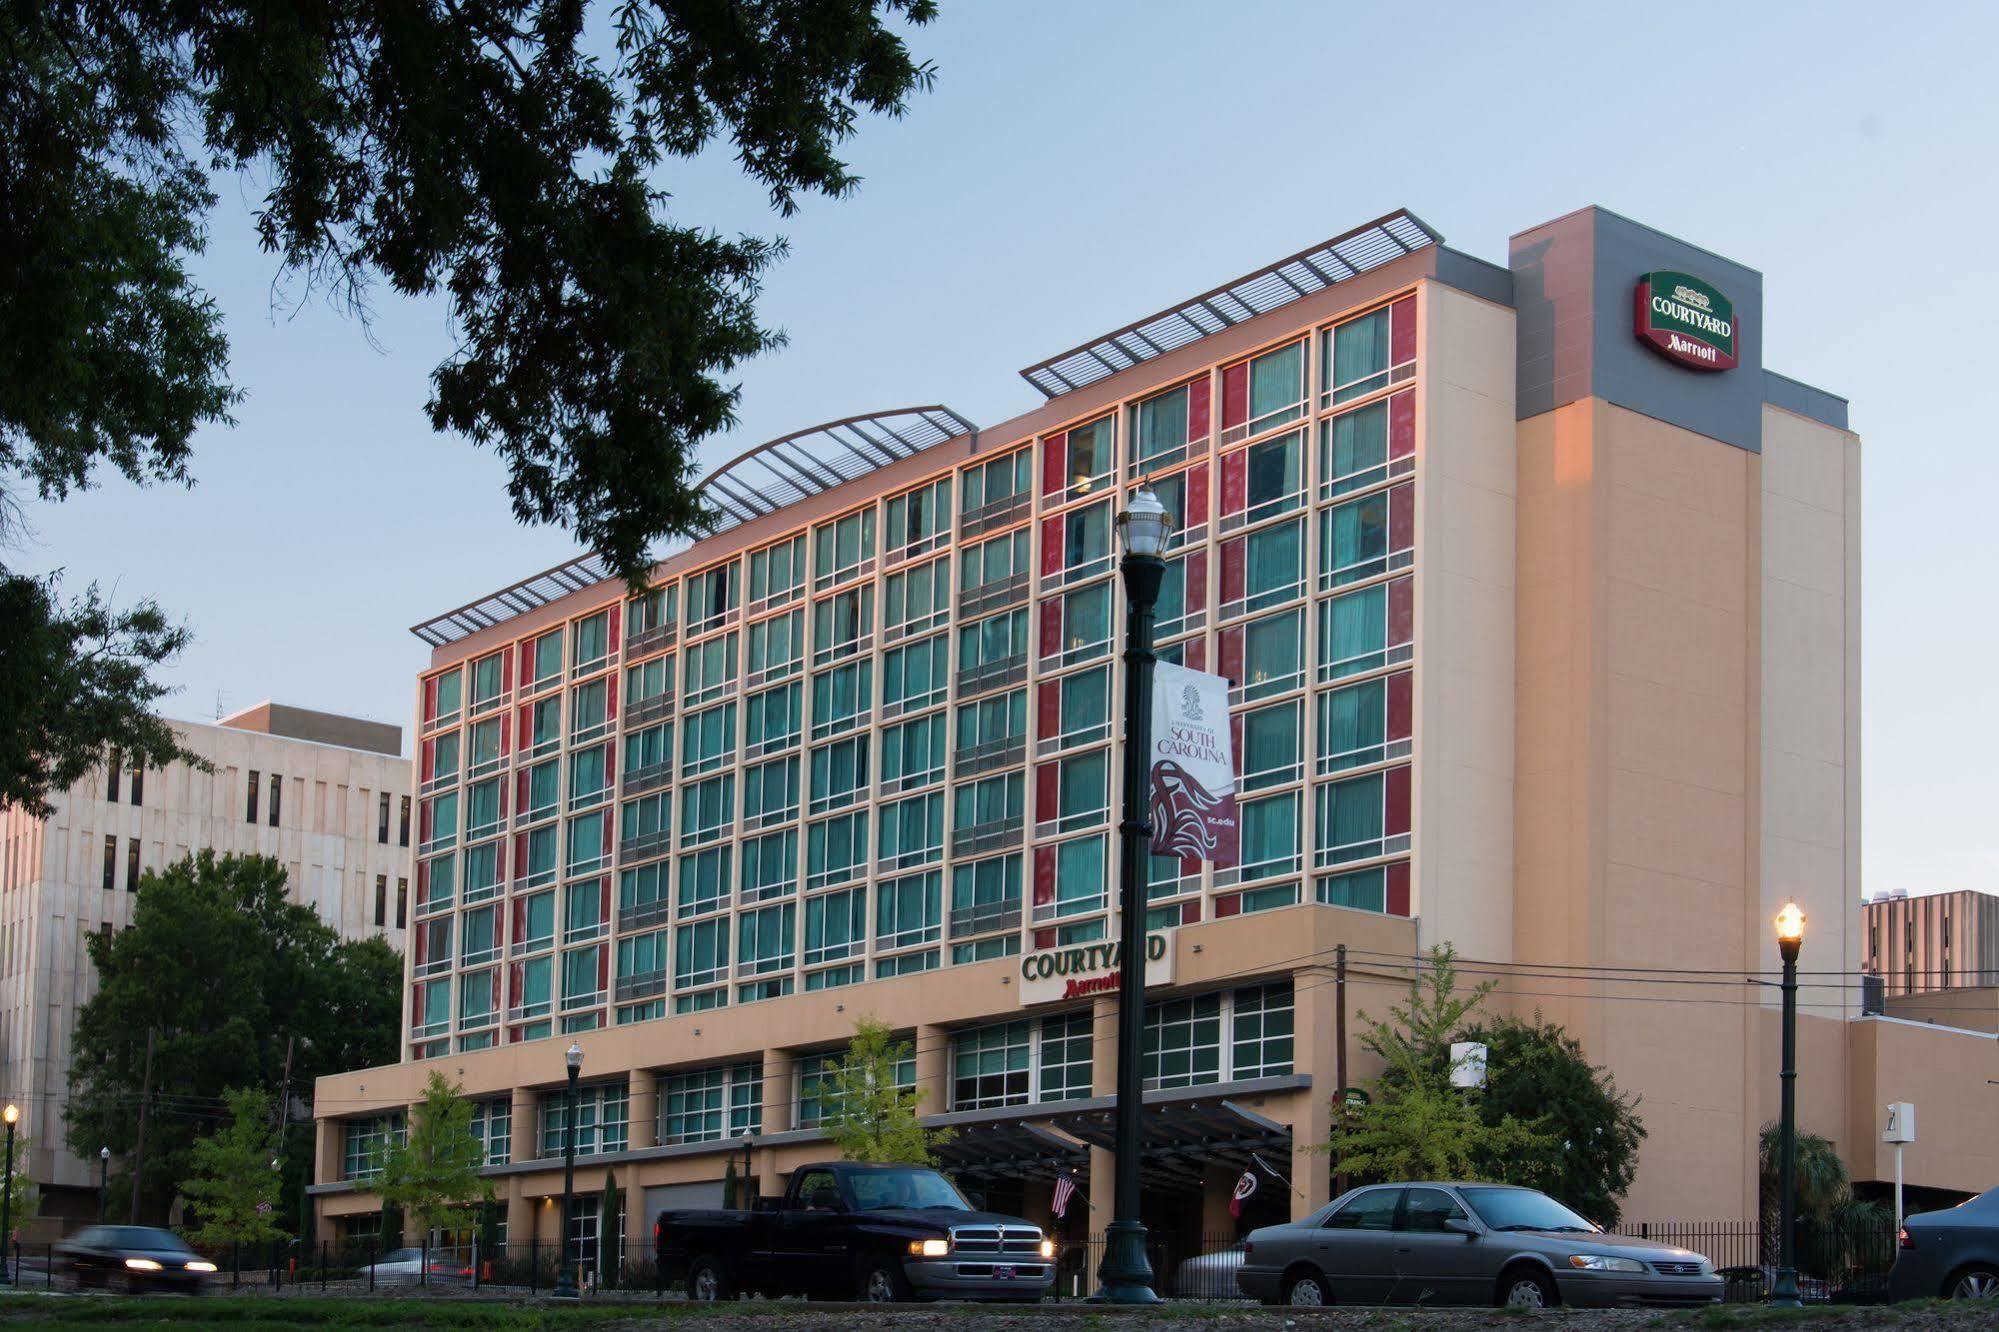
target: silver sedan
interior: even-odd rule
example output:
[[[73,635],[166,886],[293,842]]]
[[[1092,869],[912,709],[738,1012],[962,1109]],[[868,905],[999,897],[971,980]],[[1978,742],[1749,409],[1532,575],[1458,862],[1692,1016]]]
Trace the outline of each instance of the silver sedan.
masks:
[[[1608,1234],[1544,1193],[1512,1186],[1423,1182],[1372,1186],[1351,1191],[1301,1221],[1255,1230],[1247,1238],[1237,1281],[1243,1293],[1271,1304],[1450,1304],[1540,1308],[1563,1304],[1582,1306],[1687,1306],[1719,1302],[1724,1284],[1707,1258],[1684,1249]]]

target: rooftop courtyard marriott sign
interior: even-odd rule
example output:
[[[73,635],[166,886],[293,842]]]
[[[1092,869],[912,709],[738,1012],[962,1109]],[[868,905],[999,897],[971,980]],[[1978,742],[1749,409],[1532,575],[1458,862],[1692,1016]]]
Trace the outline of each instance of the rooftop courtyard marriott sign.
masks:
[[[1642,275],[1638,281],[1635,296],[1635,330],[1638,337],[1661,356],[1694,370],[1715,371],[1733,369],[1738,363],[1733,303],[1712,285],[1690,274],[1662,269]]]

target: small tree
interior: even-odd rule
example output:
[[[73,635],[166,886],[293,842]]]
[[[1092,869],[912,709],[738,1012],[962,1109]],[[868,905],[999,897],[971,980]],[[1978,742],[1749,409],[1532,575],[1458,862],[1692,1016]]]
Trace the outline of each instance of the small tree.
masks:
[[[15,1141],[15,1171],[4,1183],[12,1225],[17,1230],[34,1214],[39,1201],[39,1188],[28,1172],[26,1164],[33,1150],[33,1139],[21,1134]],[[0,1237],[0,1242],[11,1243],[11,1237]]]
[[[425,1236],[434,1229],[456,1229],[472,1225],[479,1203],[492,1197],[491,1183],[478,1173],[484,1164],[484,1147],[471,1130],[472,1107],[459,1086],[433,1070],[426,1085],[423,1098],[413,1109],[407,1138],[386,1148],[376,1188],[385,1205],[397,1207]]]
[[[1382,1058],[1387,1065],[1369,1103],[1341,1119],[1329,1146],[1342,1170],[1367,1178],[1387,1180],[1472,1178],[1481,1165],[1544,1147],[1544,1137],[1509,1113],[1489,1124],[1481,1113],[1482,1090],[1456,1088],[1450,1081],[1449,1046],[1494,987],[1490,981],[1461,996],[1456,993],[1455,954],[1447,944],[1430,948],[1426,964],[1411,981],[1407,1001],[1388,1010],[1390,1021],[1377,1023],[1361,1012],[1362,1045]]]
[[[282,1237],[275,1212],[281,1175],[272,1166],[275,1150],[270,1095],[257,1087],[225,1092],[230,1119],[224,1128],[192,1144],[190,1176],[179,1186],[200,1224],[188,1236],[193,1242],[208,1246],[265,1244]]]
[[[1853,1270],[1884,1271],[1894,1258],[1893,1212],[1884,1205],[1854,1197],[1848,1168],[1832,1142],[1817,1134],[1798,1132],[1795,1138],[1793,1191],[1798,1228],[1798,1267],[1808,1275],[1831,1280]],[[1775,1263],[1780,1242],[1781,1196],[1778,1183],[1782,1128],[1775,1122],[1763,1125],[1759,1145],[1759,1177],[1764,1259]]]
[[[1485,1124],[1495,1127],[1508,1116],[1533,1125],[1542,1138],[1536,1147],[1481,1161],[1476,1170],[1481,1177],[1529,1185],[1546,1191],[1601,1225],[1613,1228],[1621,1218],[1620,1201],[1635,1177],[1639,1147],[1646,1135],[1636,1111],[1637,1099],[1621,1093],[1608,1070],[1590,1064],[1579,1043],[1558,1025],[1541,1021],[1538,1013],[1532,1023],[1506,1017],[1468,1028],[1459,1039],[1479,1041],[1488,1046],[1488,1086],[1477,1104]]]
[[[918,1121],[918,1108],[924,1096],[922,1089],[902,1086],[897,1082],[896,1067],[911,1056],[910,1044],[895,1040],[890,1025],[878,1019],[865,1016],[856,1023],[856,1033],[843,1060],[832,1075],[825,1095],[831,1111],[823,1127],[844,1158],[853,1161],[934,1165],[933,1148],[951,1139],[951,1130],[926,1130]]]
[[[724,1176],[722,1205],[724,1209],[734,1209],[743,1205],[739,1200],[741,1189],[739,1178],[732,1155],[726,1163]]]

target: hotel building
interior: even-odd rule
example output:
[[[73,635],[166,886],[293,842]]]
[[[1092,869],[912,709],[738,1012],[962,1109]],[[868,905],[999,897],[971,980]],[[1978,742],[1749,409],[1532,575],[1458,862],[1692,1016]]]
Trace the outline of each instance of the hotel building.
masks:
[[[1382,1014],[1425,947],[1446,942],[1501,984],[1499,1006],[1564,1022],[1642,1103],[1649,1136],[1627,1217],[1755,1216],[1755,1133],[1776,1107],[1774,994],[1740,982],[1777,965],[1767,922],[1793,896],[1811,916],[1810,967],[1858,970],[1859,445],[1840,399],[1765,369],[1760,274],[1611,213],[1589,208],[1516,235],[1503,265],[1461,254],[1412,214],[1397,212],[1024,370],[1043,404],[985,428],[938,404],[845,418],[759,445],[705,479],[717,529],[659,564],[639,597],[583,557],[416,626],[434,655],[418,686],[418,842],[405,1061],[320,1081],[317,1203],[330,1238],[378,1225],[364,1163],[438,1069],[473,1097],[510,1238],[555,1239],[565,1047],[583,1046],[576,1239],[594,1246],[598,1182],[615,1170],[634,1243],[660,1206],[715,1201],[732,1152],[772,1191],[795,1166],[826,1155],[824,1079],[861,1015],[884,1018],[912,1043],[905,1069],[932,1121],[959,1129],[945,1156],[994,1203],[1045,1220],[1052,1179],[1073,1169],[1090,1203],[1064,1235],[1098,1234],[1108,1218],[1115,999],[1092,988],[1090,943],[1115,938],[1121,605],[1114,516],[1135,487],[1154,490],[1176,520],[1158,629],[1162,658],[1227,676],[1240,780],[1241,864],[1147,859],[1148,927],[1166,940],[1146,1012],[1146,1218],[1160,1236],[1228,1230],[1228,1185],[1249,1165],[1271,1171],[1242,1224],[1307,1211],[1327,1199],[1338,948],[1348,950],[1347,1009]],[[1879,1064],[1853,992],[1834,985],[1807,998],[1806,1125],[1848,1144],[1864,1129],[1848,1087]],[[1349,1016],[1353,1078],[1372,1074]]]
[[[413,807],[400,727],[267,702],[212,723],[171,722],[182,746],[212,763],[212,773],[177,762],[150,772],[111,762],[56,796],[46,820],[13,806],[0,812],[0,1065],[6,1099],[22,1107],[21,1131],[33,1142],[24,1169],[42,1190],[39,1214],[45,1232],[97,1217],[99,1162],[68,1151],[65,1120],[72,1035],[79,1010],[97,988],[85,937],[130,927],[140,877],[200,850],[271,856],[285,868],[292,897],[346,938],[379,935],[404,949]]]

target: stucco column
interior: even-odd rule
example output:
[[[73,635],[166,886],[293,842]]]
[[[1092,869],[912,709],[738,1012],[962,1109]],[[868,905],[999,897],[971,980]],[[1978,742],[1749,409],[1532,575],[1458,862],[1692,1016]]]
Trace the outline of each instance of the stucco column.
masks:
[[[527,1087],[515,1087],[512,1092],[510,1104],[510,1161],[515,1163],[538,1159],[540,1155],[539,1095],[535,1089]]]
[[[1089,1176],[1085,1184],[1088,1190],[1088,1241],[1090,1246],[1083,1276],[1083,1294],[1093,1293],[1097,1286],[1097,1267],[1103,1258],[1103,1238],[1108,1226],[1115,1216],[1115,1155],[1107,1149],[1092,1146],[1089,1150]]]
[[[657,1092],[658,1080],[656,1072],[635,1068],[629,1075],[628,1106],[628,1145],[630,1150],[641,1150],[657,1146],[658,1108]]]
[[[345,1123],[336,1119],[320,1119],[315,1122],[315,1143],[313,1183],[327,1183],[339,1180],[342,1172],[345,1141]]]
[[[950,1036],[946,1028],[932,1025],[919,1025],[915,1030],[913,1045],[916,1074],[916,1085],[919,1095],[917,1106],[919,1115],[936,1114],[951,1110],[949,1071]]]
[[[1201,1246],[1200,1252],[1210,1252],[1223,1237],[1234,1237],[1238,1219],[1230,1214],[1229,1207],[1239,1173],[1233,1167],[1204,1164],[1201,1171],[1203,1186],[1201,1205],[1201,1228],[1197,1243]],[[1259,1186],[1278,1187],[1273,1180],[1259,1180]]]
[[[1294,1220],[1303,1218],[1329,1201],[1331,1181],[1330,1155],[1319,1148],[1329,1141],[1332,1131],[1331,1104],[1336,1088],[1335,1012],[1338,997],[1331,968],[1313,967],[1297,969],[1293,977],[1294,1007],[1293,1071],[1311,1075],[1313,1085],[1292,1095],[1291,1213]]]
[[[793,1060],[789,1051],[781,1048],[767,1048],[763,1053],[762,1063],[763,1097],[761,1115],[762,1132],[767,1134],[788,1131],[793,1125],[794,1091],[792,1075]]]
[[[523,1187],[522,1176],[506,1178],[504,1204],[506,1209],[507,1243],[511,1255],[525,1256],[529,1245],[535,1237],[535,1206]]]
[[[1100,1097],[1114,1097],[1116,1092],[1117,1030],[1117,1003],[1115,994],[1096,996],[1093,1001],[1092,1046],[1092,1095]]]
[[[625,1195],[627,1265],[632,1266],[651,1258],[652,1218],[645,1204],[644,1189],[640,1182],[640,1163],[631,1162],[619,1169],[619,1184]]]

